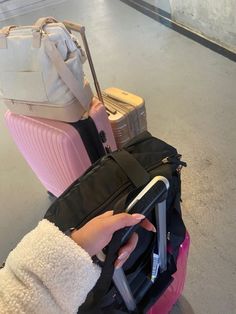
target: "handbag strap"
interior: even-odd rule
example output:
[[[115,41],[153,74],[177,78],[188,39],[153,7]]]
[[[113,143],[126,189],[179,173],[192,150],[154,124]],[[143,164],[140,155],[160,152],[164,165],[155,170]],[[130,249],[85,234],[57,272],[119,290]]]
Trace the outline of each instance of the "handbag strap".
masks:
[[[0,30],[0,49],[6,49],[7,47],[7,38],[6,38],[9,34],[10,30],[17,27],[16,25],[12,25],[4,27]]]
[[[42,17],[37,20],[33,26],[33,47],[35,48],[39,48],[41,43],[41,36],[43,29],[44,26],[50,23],[58,23],[58,22],[55,18],[51,17]],[[11,25],[5,27],[0,30],[0,49],[6,49],[7,47],[7,42],[6,38],[8,35],[11,29],[17,27],[16,25]]]
[[[36,21],[34,25],[35,27],[40,29],[42,30],[44,26],[50,23],[59,23],[59,21],[52,17],[44,17],[40,18]]]
[[[80,111],[81,115],[82,116],[84,112],[88,111],[90,103],[87,99],[83,90],[81,87],[81,85],[69,68],[65,63],[62,57],[56,47],[55,43],[50,40],[48,36],[45,36],[45,50],[51,61],[54,65],[58,73],[71,92],[79,102]]]
[[[33,39],[33,43],[32,41],[33,48],[40,48],[41,43],[41,39],[43,31],[44,26],[51,23],[59,23],[59,21],[58,21],[52,17],[42,17],[37,20],[33,26],[33,33],[32,31]]]

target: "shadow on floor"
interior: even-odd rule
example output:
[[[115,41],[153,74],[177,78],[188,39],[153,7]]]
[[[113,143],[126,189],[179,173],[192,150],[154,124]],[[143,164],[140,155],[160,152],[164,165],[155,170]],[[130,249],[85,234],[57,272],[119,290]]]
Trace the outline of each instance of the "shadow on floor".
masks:
[[[188,301],[184,296],[181,296],[177,302],[174,306],[171,312],[171,314],[195,314],[195,313],[191,305]]]

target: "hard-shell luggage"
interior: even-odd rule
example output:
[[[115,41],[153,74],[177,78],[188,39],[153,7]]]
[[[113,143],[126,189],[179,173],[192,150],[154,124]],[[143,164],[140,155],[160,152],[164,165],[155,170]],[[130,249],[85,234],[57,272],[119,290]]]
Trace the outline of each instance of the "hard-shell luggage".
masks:
[[[20,115],[7,111],[5,118],[8,127],[13,138],[21,152],[35,173],[42,183],[51,194],[58,196],[76,179],[81,176],[88,167],[98,159],[104,155],[117,149],[116,144],[110,123],[104,106],[101,101],[94,97],[89,107],[89,111],[85,113],[79,121],[75,121],[73,115],[73,111],[70,111],[71,119],[65,119],[73,122],[69,124],[63,122]],[[95,84],[98,84],[91,56],[85,35],[85,28],[77,24],[72,24],[76,31],[79,31],[83,40],[84,46],[88,55],[88,59],[94,79]],[[49,30],[54,28],[54,18],[44,18]],[[70,29],[71,25],[66,22],[59,27]]]
[[[84,75],[83,67],[86,57],[78,42],[77,38],[68,31],[64,24],[59,22],[50,16],[45,18],[41,18],[32,26],[17,26],[13,25],[5,27],[0,30],[0,83],[1,89],[0,94],[6,104],[11,111],[19,114],[70,122],[75,122],[80,119],[84,112],[88,111],[93,97],[93,93],[89,84]]]
[[[145,105],[144,99],[138,96],[117,88],[112,87],[105,89],[102,93],[103,100],[106,108],[116,141],[118,148],[121,148],[133,138],[143,132],[147,130],[147,121]]]
[[[113,314],[132,313],[144,313],[155,310],[162,298],[166,295],[168,305],[175,303],[176,299],[182,291],[185,276],[178,278],[186,272],[187,251],[189,244],[181,214],[180,201],[180,168],[186,164],[180,160],[181,155],[177,153],[176,149],[162,141],[153,137],[147,131],[134,139],[123,149],[110,154],[97,161],[84,175],[73,183],[50,207],[44,217],[57,225],[61,231],[65,232],[71,228],[79,228],[94,217],[113,208],[115,214],[123,211],[130,206],[133,200],[153,178],[157,178],[155,189],[145,196],[142,202],[135,202],[131,212],[143,212],[155,224],[158,231],[158,239],[154,233],[147,232],[141,228],[135,230],[139,236],[139,241],[133,253],[123,266],[122,270],[114,272],[114,263],[119,249],[126,240],[132,229],[125,229],[115,233],[105,252],[105,262],[98,256],[94,261],[98,258],[102,264],[101,276],[84,303],[79,309],[79,313]],[[177,280],[173,282],[173,275],[176,271],[176,266],[180,265],[176,275]]]
[[[101,102],[94,98],[93,103],[89,112],[90,122],[88,126],[90,131],[92,122],[97,133],[90,135],[94,138],[86,138],[87,132],[82,125],[89,119],[81,120],[73,125],[63,122],[50,120],[19,115],[7,111],[5,115],[5,120],[13,139],[26,160],[46,189],[54,195],[58,196],[75,180],[83,174],[92,163],[103,155],[108,151],[117,149],[111,127],[108,120],[105,108]],[[100,145],[98,150],[95,142],[96,138]]]
[[[169,314],[173,306],[177,301],[181,295],[183,291],[186,277],[187,267],[188,256],[190,244],[190,237],[187,231],[186,236],[184,241],[181,245],[179,249],[179,252],[177,260],[177,271],[172,275],[173,279],[173,281],[171,284],[157,301],[151,308],[148,313],[149,314]]]
[[[110,123],[111,123],[116,142],[118,148],[121,148],[133,138],[143,132],[147,130],[147,122],[145,104],[144,100],[141,97],[115,87],[111,87],[101,91],[99,83],[96,74],[91,56],[85,33],[85,28],[78,24],[73,23],[69,21],[64,21],[65,26],[72,30],[79,32],[81,35],[86,53],[90,66],[98,98],[106,107],[109,118]]]
[[[48,121],[35,118],[28,119],[26,117],[7,112],[6,117],[7,124],[16,143],[33,170],[50,193],[56,196],[60,195],[70,183],[81,175],[87,168],[90,164],[86,158],[88,153],[91,164],[104,154],[100,144],[98,150],[98,141],[91,141],[92,136],[88,136],[89,126],[94,129],[94,126],[85,119],[71,124],[78,129],[81,135],[83,132],[83,143],[86,147],[86,153],[80,144],[76,149],[71,149],[71,143],[68,153],[64,152],[63,162],[69,170],[64,176],[60,163],[61,159],[53,155],[54,151],[50,148],[58,145],[58,142],[54,143],[55,137],[51,136],[51,143],[45,138],[48,147],[47,152],[47,158],[44,157],[42,151],[39,150],[43,140],[42,136],[37,135],[39,128],[43,134],[53,133],[60,129],[72,132],[74,141],[81,141],[77,139],[79,135],[74,132],[69,125],[67,126],[62,123],[57,123],[50,120]],[[117,148],[111,128],[108,124],[108,116],[102,106],[103,99],[92,60],[85,33],[85,27],[65,21],[64,23],[67,28],[80,32],[89,62],[95,85],[98,97],[101,101],[99,106],[92,106],[90,110],[90,116],[95,123],[106,153],[114,150]],[[28,134],[25,135],[26,128],[30,123],[34,137],[30,137],[27,145],[24,139],[28,137]],[[77,160],[79,151],[84,160],[73,166],[74,161]],[[26,146],[31,145],[36,148],[35,153],[31,147]],[[45,127],[45,133],[42,129],[42,120]],[[113,89],[113,95],[115,91],[120,93],[118,89]],[[122,146],[124,143],[124,136],[122,136]],[[120,143],[119,135],[116,142]],[[84,130],[83,125],[88,125]],[[93,108],[100,108],[98,111]],[[40,122],[41,127],[37,128]],[[50,126],[55,125],[57,126],[54,128]],[[130,135],[125,138],[131,138]],[[68,141],[63,140],[65,144]],[[22,140],[19,135],[21,133]],[[37,148],[37,140],[39,142]],[[57,162],[53,162],[56,158]],[[128,97],[133,99],[135,97]],[[64,150],[65,146],[62,145]],[[17,133],[14,131],[17,129]]]
[[[153,297],[152,293],[148,293],[146,298],[148,298],[148,307],[144,308],[139,305],[139,313],[140,311],[150,314],[168,314],[171,309],[182,293],[186,276],[187,262],[190,240],[189,234],[186,232],[185,239],[179,248],[176,265],[177,270],[173,275],[173,280],[149,311],[148,308],[153,302]],[[158,202],[155,205],[154,209],[157,228],[156,243],[156,247],[153,251],[152,266],[152,270],[150,275],[152,283],[154,284],[156,277],[158,281],[158,272],[162,275],[167,269],[167,255],[168,249],[171,253],[171,246],[167,249],[166,228],[166,196],[162,196]],[[113,282],[122,297],[129,312],[137,312],[137,301],[141,301],[140,297],[135,299],[134,294],[131,290],[131,285],[129,285],[128,281],[122,269],[115,269],[113,276]],[[138,206],[138,202],[135,203],[135,212],[144,214],[145,210],[140,208],[146,206],[143,201],[142,207]],[[161,182],[167,185],[168,183],[163,176],[153,178],[157,183]],[[146,196],[145,203],[147,198],[151,201],[154,196]],[[168,186],[165,187],[168,191]],[[154,191],[158,193],[158,190]]]

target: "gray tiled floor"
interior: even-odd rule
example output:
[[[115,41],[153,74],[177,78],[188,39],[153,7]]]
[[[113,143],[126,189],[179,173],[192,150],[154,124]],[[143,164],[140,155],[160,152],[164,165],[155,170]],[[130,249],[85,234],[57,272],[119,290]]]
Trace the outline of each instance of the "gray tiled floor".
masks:
[[[61,19],[70,19],[85,24],[100,82],[103,87],[115,85],[141,95],[146,99],[149,129],[152,133],[176,146],[188,163],[188,168],[183,171],[183,214],[192,238],[187,280],[183,296],[173,310],[173,313],[196,314],[236,314],[236,250],[235,246],[236,198],[236,131],[235,127],[236,109],[235,105],[236,93],[236,64],[231,61],[168,29],[117,0],[107,0],[103,1],[69,0],[62,4],[7,21],[6,24],[32,23],[39,16],[51,15]],[[0,189],[1,209],[0,232],[0,260],[2,261],[24,233],[34,227],[45,211],[49,203],[46,193],[15,147],[3,122],[4,107],[0,106],[0,161],[1,184]]]

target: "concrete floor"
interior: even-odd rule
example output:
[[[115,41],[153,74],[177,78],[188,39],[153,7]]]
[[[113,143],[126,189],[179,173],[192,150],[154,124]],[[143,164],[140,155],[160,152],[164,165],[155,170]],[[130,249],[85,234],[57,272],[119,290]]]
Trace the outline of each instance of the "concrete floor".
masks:
[[[61,19],[69,19],[85,24],[87,28],[87,33],[99,79],[102,87],[117,86],[141,95],[146,99],[149,129],[154,135],[167,141],[178,148],[189,167],[183,170],[183,213],[186,224],[190,232],[192,241],[189,259],[187,280],[183,296],[174,308],[171,314],[236,314],[236,249],[235,245],[236,199],[236,131],[235,127],[236,115],[236,64],[154,21],[117,0],[79,0],[69,0],[62,4],[10,20],[1,24],[22,24],[31,23],[40,16],[51,15]],[[49,204],[46,192],[19,153],[11,139],[3,121],[5,108],[1,105],[0,110],[0,164],[1,184],[0,189],[1,209],[0,232],[0,261],[4,260],[9,252],[26,232],[32,229],[42,217]]]

